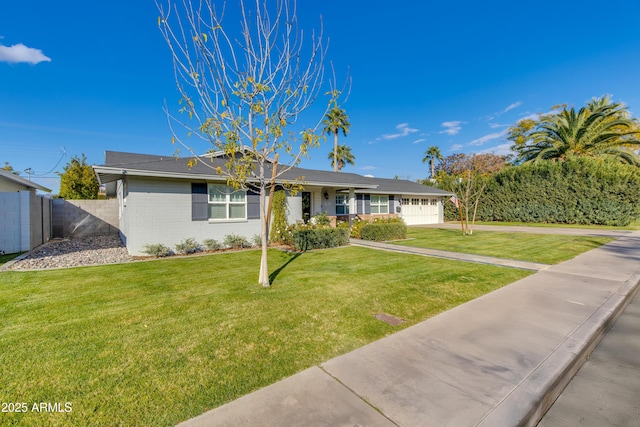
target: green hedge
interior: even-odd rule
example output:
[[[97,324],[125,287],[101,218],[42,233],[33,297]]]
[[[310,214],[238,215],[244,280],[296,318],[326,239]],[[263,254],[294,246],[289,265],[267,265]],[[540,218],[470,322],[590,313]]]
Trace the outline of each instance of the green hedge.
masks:
[[[562,162],[545,161],[508,168],[494,175],[488,184],[478,209],[477,220],[491,221],[610,225],[617,226],[625,226],[640,217],[640,168],[615,162],[606,161],[585,157],[568,159]],[[451,217],[452,209],[447,209],[447,217]]]
[[[402,222],[375,222],[363,225],[360,231],[361,238],[364,240],[377,241],[385,241],[390,240],[405,239],[407,234],[407,226]]]
[[[293,230],[293,243],[296,250],[301,251],[324,248],[329,248],[348,245],[349,241],[349,230],[345,228],[302,228]]]

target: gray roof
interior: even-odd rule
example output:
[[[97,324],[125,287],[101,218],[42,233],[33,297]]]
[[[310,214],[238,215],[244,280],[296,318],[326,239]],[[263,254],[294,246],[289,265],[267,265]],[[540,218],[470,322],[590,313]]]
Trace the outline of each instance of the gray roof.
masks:
[[[0,179],[5,179],[13,182],[20,185],[50,193],[52,190],[31,181],[21,177],[8,171],[2,170],[0,168]]]
[[[120,152],[106,151],[104,165],[92,166],[101,184],[121,179],[124,175],[162,177],[182,179],[219,180],[224,179],[216,173],[215,168],[224,166],[225,161],[224,157],[199,158],[194,162],[194,157],[179,158],[172,156],[162,156]],[[344,189],[352,188],[361,193],[403,194],[430,195],[449,195],[453,194],[435,188],[422,185],[411,181],[365,177],[357,174],[309,169],[294,167],[279,178],[278,182],[291,181],[302,178],[306,184]],[[271,167],[267,165],[266,177],[271,175]],[[188,165],[190,161],[195,163],[190,168]]]
[[[436,188],[428,186],[415,182],[407,180],[382,178],[373,178],[363,177],[364,179],[369,180],[369,182],[377,185],[376,192],[380,192],[382,194],[393,194],[416,195],[452,196],[453,193]],[[364,191],[356,190],[355,193],[361,193]]]

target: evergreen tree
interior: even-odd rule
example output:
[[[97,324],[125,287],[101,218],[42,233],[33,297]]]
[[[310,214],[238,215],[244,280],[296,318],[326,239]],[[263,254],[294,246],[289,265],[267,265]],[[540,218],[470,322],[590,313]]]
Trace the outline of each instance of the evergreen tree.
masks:
[[[83,153],[81,158],[74,156],[67,165],[63,168],[64,172],[58,174],[61,178],[59,194],[61,198],[70,199],[98,199],[99,184],[91,166],[86,163],[86,157]]]

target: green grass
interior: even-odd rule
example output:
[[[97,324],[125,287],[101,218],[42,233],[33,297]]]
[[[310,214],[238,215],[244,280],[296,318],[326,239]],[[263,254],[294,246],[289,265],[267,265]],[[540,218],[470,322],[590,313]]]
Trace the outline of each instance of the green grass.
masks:
[[[20,253],[14,253],[12,254],[8,254],[0,255],[0,265],[6,263],[22,254]]]
[[[72,413],[0,413],[0,425],[173,425],[326,360],[349,351],[515,281],[531,273],[519,270],[371,250],[366,248],[348,247],[294,255],[271,250],[270,263],[274,278],[272,289],[263,289],[256,285],[260,251],[251,251],[119,265],[36,272],[1,272],[0,282],[0,401],[5,402],[71,402]],[[406,319],[408,323],[395,328],[372,317],[380,311]]]
[[[572,258],[581,253],[599,246],[614,239],[604,237],[595,237],[498,232],[494,231],[475,230],[471,236],[463,236],[460,230],[450,229],[422,228],[416,228],[410,227],[406,236],[411,240],[392,242],[400,245],[458,252],[550,264],[555,264]]]
[[[636,220],[638,221],[632,222],[629,226],[623,227],[616,226],[594,225],[568,224],[537,223],[515,222],[496,222],[498,221],[491,222],[477,221],[474,223],[479,225],[502,226],[525,226],[530,227],[553,228],[570,228],[602,230],[630,230],[640,228],[640,219]],[[459,221],[453,221],[450,223],[459,224]]]

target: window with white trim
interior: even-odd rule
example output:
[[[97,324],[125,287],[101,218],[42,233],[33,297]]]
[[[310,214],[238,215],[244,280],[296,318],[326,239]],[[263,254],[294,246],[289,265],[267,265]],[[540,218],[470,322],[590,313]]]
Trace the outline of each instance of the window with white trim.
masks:
[[[337,194],[336,197],[336,215],[345,215],[349,214],[349,209],[347,196],[345,195]]]
[[[236,219],[241,220],[247,218],[246,190],[235,190],[231,187],[226,185],[208,184],[208,191],[209,213],[209,219],[214,220],[231,220]]]
[[[370,204],[371,214],[389,214],[389,197],[385,195],[370,195]]]

